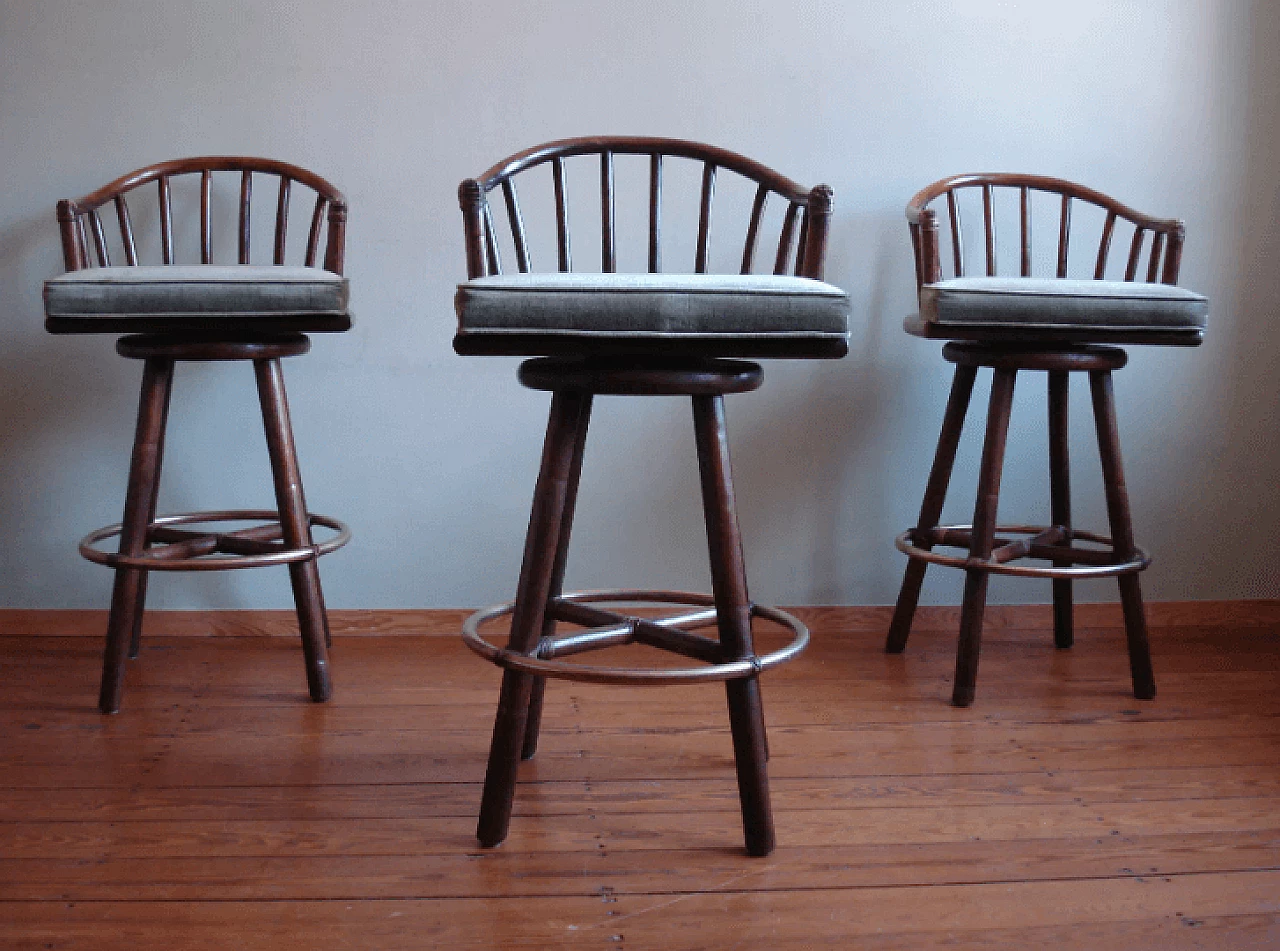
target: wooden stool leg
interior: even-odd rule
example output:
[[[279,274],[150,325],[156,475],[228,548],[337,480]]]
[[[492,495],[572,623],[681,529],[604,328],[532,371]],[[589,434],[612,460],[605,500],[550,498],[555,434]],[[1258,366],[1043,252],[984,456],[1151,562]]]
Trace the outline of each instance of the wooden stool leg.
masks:
[[[309,547],[313,544],[293,435],[280,359],[254,360],[254,366],[284,543],[291,548]],[[328,700],[332,693],[327,654],[327,622],[316,558],[290,564],[289,569],[304,653],[310,697],[315,703]]]
[[[588,395],[571,391],[556,391],[553,398],[513,612],[508,651],[527,654],[533,650],[542,631],[556,563],[578,433]],[[534,676],[506,669],[503,680],[488,761],[477,832],[481,845],[492,848],[504,840],[507,834],[515,789],[517,769],[525,737]]]
[[[559,597],[562,591],[576,501],[592,404],[592,396],[587,394],[582,398],[576,427],[573,454],[565,492],[565,499],[548,600]],[[546,683],[546,677],[534,677],[521,757],[522,761],[531,759],[536,754]],[[544,639],[554,634],[555,620],[544,617],[541,635]]]
[[[930,473],[917,525],[920,530],[930,530],[938,525],[945,499],[963,426],[978,368],[958,364],[947,404],[936,454]],[[905,648],[927,568],[927,562],[913,558],[908,563],[891,622],[886,643],[886,652],[900,654]]]
[[[146,522],[149,527],[153,523],[157,513],[158,494],[164,453],[165,437],[170,403],[172,364],[170,360],[170,382],[166,386],[166,393],[161,410],[161,417],[159,423],[159,434],[156,450],[156,472],[147,511]],[[140,653],[143,623],[147,593],[149,571],[139,571],[137,597],[128,655],[130,659],[136,659]]]
[[[163,440],[173,376],[173,360],[152,358],[145,361],[135,438],[133,446],[119,548],[121,554],[135,557],[144,553],[162,461]],[[120,705],[126,656],[136,627],[140,627],[145,569],[118,567],[115,572],[98,707],[104,713],[116,713]]]
[[[994,373],[973,523],[970,553],[971,557],[985,560],[991,556],[997,519],[998,499],[1016,373],[1013,369],[996,369]],[[961,616],[959,643],[952,703],[960,708],[969,706],[974,698],[981,635],[989,575],[984,568],[967,569]]]
[[[1049,371],[1048,390],[1050,482],[1052,525],[1066,528],[1067,536],[1064,542],[1070,545],[1071,515],[1069,467],[1068,415],[1069,372],[1065,371]],[[1052,584],[1055,646],[1061,650],[1073,646],[1073,606],[1072,583],[1070,579],[1053,579]],[[1054,567],[1070,567],[1072,563],[1068,561],[1054,561]]]
[[[713,592],[718,618],[720,637],[728,661],[753,657],[750,609],[740,535],[737,523],[722,395],[692,397],[705,517],[709,544]],[[726,681],[729,711],[747,851],[754,856],[765,856],[773,850],[775,841],[766,768],[767,752],[758,676]]]
[[[1110,528],[1117,557],[1123,560],[1132,559],[1136,552],[1126,484],[1124,479],[1110,370],[1090,371],[1091,394],[1097,430]],[[1156,690],[1149,648],[1147,629],[1139,579],[1135,572],[1119,576],[1118,581],[1125,623],[1134,693],[1137,699],[1154,699]]]

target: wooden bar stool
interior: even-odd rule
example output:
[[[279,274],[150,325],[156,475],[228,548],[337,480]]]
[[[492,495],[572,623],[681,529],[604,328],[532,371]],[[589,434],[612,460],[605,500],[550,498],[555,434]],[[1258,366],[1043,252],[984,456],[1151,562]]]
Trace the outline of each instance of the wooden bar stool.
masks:
[[[523,385],[552,393],[551,410],[515,602],[479,611],[464,626],[469,647],[504,670],[477,834],[487,848],[507,836],[519,760],[535,754],[546,677],[617,685],[725,681],[747,851],[764,856],[775,846],[766,769],[767,750],[758,679],[761,672],[797,656],[809,635],[797,618],[749,600],[733,493],[723,396],[753,390],[763,382],[760,366],[734,357],[840,357],[847,351],[847,297],[821,280],[832,194],[825,185],[809,190],[740,155],[696,143],[664,139],[604,137],[558,141],[517,154],[460,186],[470,280],[458,291],[458,353],[532,356],[519,369]],[[691,397],[712,575],[712,595],[627,589],[574,595],[561,591],[591,406],[596,395]],[[663,172],[669,162],[693,163],[702,172],[694,274],[661,274]],[[616,274],[614,156],[637,156],[648,165],[648,274]],[[720,172],[745,179],[754,194],[739,275],[707,275],[714,186]],[[576,160],[599,168],[602,273],[572,273],[566,169]],[[554,205],[558,273],[534,273],[515,181],[519,174],[550,165]],[[587,665],[563,660],[570,655],[625,644],[641,644],[697,661],[696,666],[643,668]],[[780,199],[783,208],[772,276],[751,274],[769,198]],[[500,188],[519,274],[503,275],[495,220],[487,195]],[[759,656],[753,647],[753,617],[781,625],[793,634],[787,647]],[[508,644],[500,648],[481,637],[480,625],[507,614],[511,616]],[[600,604],[675,603],[686,608],[665,618]],[[716,627],[718,639],[695,632]],[[560,634],[558,623],[578,626]]]
[[[122,523],[91,532],[79,545],[83,557],[115,569],[99,704],[105,714],[119,710],[126,658],[138,655],[149,571],[197,571],[288,565],[297,609],[311,699],[324,702],[331,694],[327,655],[329,632],[316,559],[346,544],[350,534],[341,521],[307,512],[290,422],[280,359],[309,351],[308,331],[335,332],[349,330],[348,282],[342,275],[347,207],[342,194],[317,175],[283,162],[255,158],[209,157],[170,161],[135,171],[80,199],[60,201],[57,210],[67,273],[45,283],[46,327],[52,333],[123,333],[115,348],[120,355],[144,362],[142,390]],[[157,517],[156,506],[174,365],[183,361],[250,361],[255,374],[275,488],[276,510],[213,511]],[[239,189],[238,264],[214,264],[211,209],[215,173],[234,173]],[[199,176],[200,265],[175,264],[173,178]],[[278,180],[272,199],[276,214],[271,266],[250,265],[252,188],[257,175]],[[315,194],[301,266],[285,266],[291,191],[296,184]],[[135,230],[126,196],[133,197],[135,210],[149,199],[134,189],[156,182],[157,231]],[[119,242],[109,241],[98,209],[110,203],[119,223]],[[139,265],[139,249],[158,242],[162,265]],[[254,522],[249,527],[226,530],[213,527],[226,522]],[[317,544],[311,532],[318,525],[333,533]],[[98,544],[119,535],[117,551],[102,550]],[[110,263],[113,243],[125,266]],[[323,268],[316,266],[324,230]],[[90,265],[90,235],[98,264]]]
[[[986,174],[951,177],[925,188],[908,203],[907,214],[915,254],[920,312],[906,321],[907,332],[932,339],[948,339],[942,354],[957,367],[918,523],[895,542],[909,559],[885,647],[891,654],[904,651],[928,563],[966,571],[953,703],[965,707],[973,702],[988,579],[991,573],[1052,579],[1055,646],[1072,647],[1072,581],[1081,578],[1115,577],[1119,584],[1135,697],[1150,700],[1156,694],[1138,575],[1151,561],[1134,541],[1115,413],[1111,373],[1126,364],[1126,353],[1112,344],[1199,345],[1207,323],[1207,299],[1176,286],[1184,237],[1183,222],[1145,216],[1096,191],[1061,180],[1030,175]],[[1019,371],[1046,371],[1048,390],[1051,526],[997,525],[998,496],[1015,381]],[[1068,385],[1071,373],[1088,373],[1103,474],[1111,537],[1075,529],[1071,517],[1068,440]],[[938,525],[971,393],[980,366],[994,370],[972,525]],[[1032,278],[1031,204],[1036,195],[1050,195],[1057,215],[1056,278]],[[1067,279],[1073,202],[1096,206],[1101,229],[1096,254],[1089,252],[1092,280]],[[1016,193],[1019,242],[1019,277],[997,277],[997,194]],[[962,209],[964,195],[981,200],[985,276],[966,277]],[[1105,280],[1116,223],[1133,227],[1123,281]],[[938,219],[930,203],[945,197],[954,278],[943,280]],[[1144,280],[1137,280],[1144,250],[1147,256]],[[961,549],[958,555],[935,551],[935,547]],[[1041,566],[1018,563],[1025,558],[1049,563]]]

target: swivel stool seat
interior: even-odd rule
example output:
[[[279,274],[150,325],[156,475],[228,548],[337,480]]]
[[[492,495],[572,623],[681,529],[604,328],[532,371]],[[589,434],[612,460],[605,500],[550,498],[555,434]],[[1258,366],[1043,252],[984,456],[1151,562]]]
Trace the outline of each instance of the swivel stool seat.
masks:
[[[821,280],[833,193],[825,185],[809,190],[740,155],[697,143],[657,138],[600,137],[556,141],[511,156],[460,187],[469,280],[457,291],[458,332],[453,345],[460,354],[527,355],[518,375],[523,385],[552,393],[550,415],[515,602],[479,611],[467,621],[463,634],[470,648],[504,669],[477,833],[483,846],[495,846],[507,836],[519,761],[535,754],[546,677],[617,685],[725,681],[747,852],[765,856],[775,847],[766,768],[767,751],[758,680],[760,673],[799,654],[809,637],[802,623],[782,611],[749,601],[735,507],[724,413],[724,395],[752,390],[762,383],[761,367],[740,357],[841,357],[847,350],[847,296]],[[561,591],[591,406],[596,395],[689,396],[692,402],[713,588],[712,595],[631,589],[573,594]],[[663,169],[679,163],[702,170],[694,274],[662,274]],[[618,275],[615,236],[615,160],[648,165],[648,273]],[[708,275],[714,189],[718,174],[754,194],[738,275]],[[516,187],[517,176],[549,166],[554,195],[557,273],[535,273]],[[567,170],[577,164],[599,179],[601,273],[572,271]],[[691,658],[696,666],[638,668],[580,664],[562,659],[585,651],[635,643]],[[759,656],[753,646],[752,618],[778,623],[793,634],[787,647]],[[490,194],[500,192],[519,273],[504,275]],[[770,198],[780,205],[777,242],[768,249],[773,274],[753,274]],[[667,618],[603,607],[610,602],[678,603],[688,608]],[[482,623],[510,614],[507,646],[499,648],[480,634]],[[718,638],[695,633],[713,627]],[[578,626],[561,633],[558,623]]]
[[[1127,354],[1115,344],[1194,346],[1201,343],[1209,311],[1206,298],[1176,286],[1184,239],[1183,222],[1145,216],[1094,190],[1062,180],[1022,174],[980,174],[951,177],[922,189],[906,206],[915,258],[920,314],[907,318],[906,331],[926,338],[948,340],[942,355],[957,367],[917,526],[898,537],[896,546],[910,557],[885,645],[890,654],[904,651],[928,563],[962,569],[966,573],[952,703],[963,708],[973,702],[988,580],[991,573],[1052,579],[1055,646],[1065,649],[1073,644],[1072,584],[1077,578],[1114,577],[1118,580],[1135,698],[1152,699],[1156,692],[1138,574],[1151,560],[1135,543],[1117,430],[1111,373],[1127,364]],[[997,525],[997,505],[1015,380],[1019,371],[1047,372],[1051,526]],[[1088,373],[1111,537],[1075,528],[1071,517],[1068,440],[1068,384],[1071,373]],[[991,367],[993,379],[972,525],[938,525],[978,368]],[[1031,202],[1047,195],[1057,216],[1053,278],[1032,277]],[[1068,279],[1073,203],[1096,206],[1101,237],[1086,250],[1093,279]],[[1001,210],[1017,211],[1019,276],[998,277],[996,227]],[[983,276],[967,276],[961,210],[967,196],[972,210],[980,198]],[[1116,229],[1130,238],[1121,281],[1106,279]],[[950,255],[943,254],[935,200],[944,199]],[[943,258],[953,263],[953,277],[943,280]],[[1048,564],[1021,564],[1025,558]]]
[[[340,192],[319,176],[290,164],[260,158],[208,157],[169,161],[132,172],[85,197],[57,203],[66,273],[45,284],[46,328],[54,334],[124,333],[115,346],[119,355],[144,361],[141,397],[122,522],[90,533],[79,546],[83,557],[115,569],[99,703],[102,713],[116,713],[121,701],[126,656],[138,656],[148,576],[151,571],[198,571],[288,565],[296,604],[311,700],[324,701],[332,694],[327,655],[329,632],[316,558],[346,544],[350,534],[341,521],[307,512],[289,413],[280,359],[306,353],[311,345],[305,333],[349,330],[348,283],[343,272],[347,203]],[[275,488],[276,508],[156,515],[157,498],[174,365],[185,361],[250,361],[255,374]],[[174,248],[175,191],[170,182],[183,175],[199,178],[199,265],[178,265]],[[239,186],[237,264],[215,264],[212,219],[214,181],[231,177]],[[276,183],[269,202],[276,213],[268,266],[251,264],[253,186],[263,180]],[[285,265],[293,186],[315,195],[299,266]],[[129,202],[157,210],[156,227],[135,229]],[[110,241],[99,210],[109,204],[119,224],[119,241]],[[159,265],[140,264],[140,249],[158,245]],[[117,551],[104,550],[99,544],[118,535]],[[323,526],[328,537],[317,543],[312,527]],[[112,265],[112,247],[124,258],[124,266]],[[136,189],[155,182],[155,197]],[[225,522],[254,524],[224,531]],[[91,263],[90,238],[97,264]]]

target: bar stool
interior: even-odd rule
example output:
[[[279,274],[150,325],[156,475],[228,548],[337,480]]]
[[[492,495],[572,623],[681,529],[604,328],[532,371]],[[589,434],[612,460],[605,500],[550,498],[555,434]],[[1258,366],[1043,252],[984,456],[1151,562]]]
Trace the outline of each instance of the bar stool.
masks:
[[[747,851],[764,856],[775,846],[766,769],[767,750],[758,679],[761,672],[795,657],[806,645],[809,633],[797,619],[777,609],[754,604],[748,596],[732,483],[723,396],[755,389],[763,382],[760,366],[737,357],[840,357],[847,351],[847,297],[821,280],[833,193],[824,185],[808,191],[756,162],[711,146],[669,139],[605,137],[557,141],[516,154],[460,186],[469,279],[457,292],[458,353],[529,356],[518,374],[524,386],[552,392],[550,416],[515,601],[477,612],[465,623],[464,638],[472,649],[504,670],[477,831],[482,846],[495,846],[507,836],[519,761],[534,756],[546,677],[616,685],[725,681]],[[712,595],[628,589],[566,595],[561,589],[592,401],[597,395],[688,396],[692,401],[713,587]],[[667,160],[691,162],[702,169],[695,274],[661,274],[663,178]],[[614,161],[618,155],[648,158],[648,274],[616,273]],[[745,178],[755,193],[738,275],[707,275],[714,187],[718,171]],[[601,198],[601,273],[572,272],[566,169],[578,158],[598,166]],[[553,185],[558,273],[534,273],[515,177],[548,164]],[[570,655],[625,644],[641,644],[698,661],[697,666],[645,668],[594,666],[563,660]],[[752,275],[768,199],[780,198],[783,210],[772,275]],[[501,189],[519,274],[503,274],[495,221],[487,195]],[[753,618],[789,628],[791,640],[781,649],[759,656],[753,647]],[[600,605],[639,602],[684,604],[674,616],[658,617]],[[479,633],[482,623],[511,615],[507,646],[498,648]],[[697,634],[696,630],[717,627],[718,639]],[[559,622],[583,628],[557,634]]]
[[[899,536],[895,544],[909,559],[885,647],[894,654],[905,648],[927,566],[932,563],[966,571],[953,703],[964,708],[973,702],[988,579],[991,573],[1052,579],[1055,646],[1072,647],[1072,582],[1076,579],[1113,576],[1118,580],[1135,698],[1153,699],[1155,687],[1138,575],[1151,561],[1134,540],[1115,415],[1111,372],[1126,365],[1126,352],[1113,344],[1199,345],[1205,329],[1209,303],[1201,295],[1176,287],[1185,230],[1182,222],[1145,216],[1092,189],[1053,178],[1009,173],[954,176],[926,187],[908,203],[907,216],[915,254],[920,312],[906,321],[907,332],[927,338],[948,340],[942,355],[957,367],[917,526]],[[1047,372],[1051,526],[996,525],[998,497],[1015,380],[1019,370]],[[1088,373],[1111,533],[1108,537],[1072,527],[1069,485],[1068,386],[1071,373]],[[993,380],[972,525],[938,525],[970,397],[979,367],[992,367]],[[1031,206],[1037,194],[1050,194],[1057,210],[1056,278],[1032,278]],[[1102,228],[1096,254],[1089,252],[1093,280],[1067,279],[1073,201],[1097,207]],[[997,277],[996,196],[1017,193],[1020,277]],[[981,197],[985,276],[966,276],[961,196]],[[1123,281],[1105,280],[1116,223],[1133,227]],[[945,197],[954,276],[944,281],[937,214],[930,204]],[[1018,563],[1025,558],[1049,562],[1045,567]],[[933,550],[937,547],[961,549],[956,555]],[[1145,280],[1137,279],[1145,250]]]
[[[290,420],[280,359],[306,353],[311,345],[304,332],[341,332],[350,328],[347,279],[342,276],[347,206],[341,192],[313,173],[278,161],[238,157],[207,157],[170,161],[135,171],[80,199],[59,201],[57,211],[67,272],[45,284],[46,326],[51,333],[124,333],[115,346],[119,355],[144,361],[141,397],[122,523],[91,532],[79,545],[83,557],[115,569],[99,703],[102,713],[119,711],[126,658],[138,656],[149,571],[200,571],[288,565],[295,598],[311,700],[324,701],[332,694],[327,656],[329,631],[316,560],[348,542],[349,530],[335,518],[307,513]],[[276,510],[209,511],[156,517],[156,506],[174,364],[183,361],[249,361],[253,364],[274,480]],[[235,173],[239,185],[238,264],[214,264],[211,212],[214,173]],[[199,176],[200,265],[175,264],[173,178]],[[274,239],[270,266],[250,265],[252,188],[257,175],[276,179]],[[291,190],[296,183],[315,195],[301,266],[285,266]],[[136,188],[156,182],[157,229],[135,231],[126,197],[151,205]],[[110,242],[98,209],[110,202],[119,224],[119,242]],[[158,242],[161,266],[140,265],[138,247]],[[250,527],[228,530],[211,527],[227,522],[254,522]],[[125,259],[125,266],[111,265],[112,244]],[[332,533],[319,543],[312,538],[316,525]],[[104,550],[99,544],[118,535],[117,551]],[[316,266],[324,230],[323,268]],[[90,235],[98,264],[90,264]]]

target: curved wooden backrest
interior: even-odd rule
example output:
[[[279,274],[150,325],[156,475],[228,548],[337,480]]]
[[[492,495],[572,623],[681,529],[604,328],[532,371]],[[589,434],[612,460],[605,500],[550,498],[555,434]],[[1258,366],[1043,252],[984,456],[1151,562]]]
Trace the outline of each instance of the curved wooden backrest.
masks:
[[[675,139],[639,137],[587,137],[555,141],[531,148],[501,161],[477,178],[463,181],[458,191],[464,222],[469,278],[502,273],[501,253],[488,196],[496,187],[502,191],[519,271],[528,273],[533,267],[515,181],[517,175],[550,162],[553,180],[557,236],[557,271],[573,270],[568,208],[566,158],[587,155],[599,156],[601,268],[606,274],[617,270],[614,155],[645,155],[649,157],[648,272],[656,273],[662,270],[662,200],[664,161],[668,157],[702,163],[698,234],[694,265],[695,273],[706,273],[716,177],[719,169],[734,173],[757,184],[742,254],[740,274],[751,273],[768,197],[778,195],[786,204],[773,261],[773,274],[785,274],[791,266],[795,275],[821,279],[833,199],[831,189],[823,184],[808,190],[751,159],[716,147]]]
[[[915,254],[918,285],[943,280],[937,213],[929,204],[945,196],[952,249],[953,277],[965,276],[965,259],[962,223],[957,193],[965,189],[980,190],[982,198],[985,275],[997,276],[996,193],[1017,192],[1020,229],[1020,276],[1032,277],[1031,194],[1041,192],[1060,196],[1056,252],[1056,278],[1067,277],[1073,201],[1082,201],[1105,211],[1093,272],[1094,279],[1104,279],[1117,219],[1128,221],[1134,229],[1124,274],[1125,282],[1137,279],[1147,231],[1152,235],[1145,274],[1146,282],[1177,283],[1185,231],[1182,220],[1158,219],[1138,212],[1097,191],[1062,179],[1024,174],[988,173],[953,176],[928,186],[911,198],[906,211]]]
[[[272,176],[279,180],[275,193],[274,265],[284,265],[292,183],[304,185],[316,194],[304,257],[305,266],[315,266],[321,237],[322,223],[328,218],[323,269],[343,273],[347,203],[342,193],[321,177],[299,167],[270,159],[229,156],[178,159],[143,168],[128,174],[79,199],[58,201],[57,214],[60,225],[65,266],[69,271],[90,267],[89,244],[91,236],[99,267],[112,265],[105,231],[98,209],[110,201],[114,205],[127,266],[139,264],[133,226],[125,196],[132,190],[152,182],[158,183],[158,207],[163,265],[175,264],[174,255],[171,178],[186,175],[200,175],[200,244],[202,264],[214,264],[211,215],[210,210],[213,172],[240,172],[238,264],[250,263],[251,211],[254,174]]]

